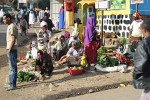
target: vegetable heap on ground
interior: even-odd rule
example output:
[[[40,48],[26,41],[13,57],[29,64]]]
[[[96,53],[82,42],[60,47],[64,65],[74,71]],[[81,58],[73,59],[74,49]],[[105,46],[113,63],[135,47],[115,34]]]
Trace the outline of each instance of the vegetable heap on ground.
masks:
[[[119,61],[115,58],[111,58],[110,56],[103,54],[106,53],[107,53],[108,49],[107,51],[106,47],[102,46],[98,49],[98,55],[97,60],[98,62],[97,63],[103,67],[113,67],[118,65],[119,63]]]
[[[27,72],[19,71],[17,75],[17,82],[24,82],[24,81],[28,82],[34,79],[35,76],[33,76],[35,75]]]

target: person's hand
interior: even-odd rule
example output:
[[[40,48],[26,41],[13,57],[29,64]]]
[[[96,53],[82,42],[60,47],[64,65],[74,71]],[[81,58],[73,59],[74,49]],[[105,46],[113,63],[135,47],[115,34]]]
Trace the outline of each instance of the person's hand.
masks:
[[[6,49],[7,54],[10,53],[11,49]]]

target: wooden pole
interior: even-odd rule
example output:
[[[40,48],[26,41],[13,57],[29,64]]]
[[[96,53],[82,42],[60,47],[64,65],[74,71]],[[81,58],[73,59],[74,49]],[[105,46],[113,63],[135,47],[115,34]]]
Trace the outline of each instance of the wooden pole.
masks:
[[[103,42],[103,20],[104,10],[102,10],[101,13],[102,13],[101,18],[101,35],[102,45],[104,45]]]

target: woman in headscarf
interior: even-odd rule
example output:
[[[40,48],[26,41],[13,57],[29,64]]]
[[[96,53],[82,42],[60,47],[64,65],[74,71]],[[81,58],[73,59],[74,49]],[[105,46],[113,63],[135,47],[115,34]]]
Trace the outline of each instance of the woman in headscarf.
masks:
[[[31,10],[29,14],[29,23],[30,27],[34,27],[34,25],[36,18],[34,12]]]
[[[62,6],[59,13],[59,29],[64,29],[64,6]]]
[[[96,34],[95,25],[95,21],[93,17],[89,17],[87,20],[87,21],[84,33],[84,41],[85,55],[87,56],[87,60],[89,64],[92,64],[96,62],[97,58],[97,50],[99,46],[96,40]]]

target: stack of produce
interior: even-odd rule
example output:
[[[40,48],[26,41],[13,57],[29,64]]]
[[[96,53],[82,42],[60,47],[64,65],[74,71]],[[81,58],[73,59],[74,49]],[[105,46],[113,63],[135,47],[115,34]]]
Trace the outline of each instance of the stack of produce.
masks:
[[[105,54],[106,53],[109,51],[105,48],[107,47],[101,46],[98,50],[98,56],[97,60],[98,62],[97,63],[103,67],[113,67],[118,65],[119,63],[119,61],[115,58],[113,58]]]
[[[17,75],[17,82],[24,82],[24,81],[28,82],[34,79],[36,77],[32,74],[27,72],[19,71]]]

